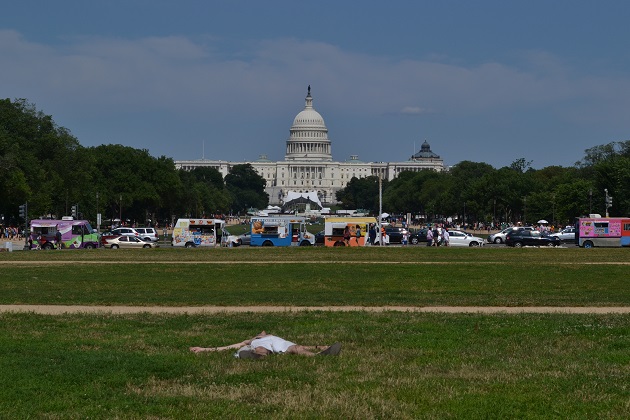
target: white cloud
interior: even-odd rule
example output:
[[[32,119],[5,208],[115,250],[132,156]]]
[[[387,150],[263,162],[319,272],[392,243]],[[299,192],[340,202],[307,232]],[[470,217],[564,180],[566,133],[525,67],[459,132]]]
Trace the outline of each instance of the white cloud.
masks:
[[[425,109],[420,107],[414,106],[406,106],[399,112],[404,115],[415,116],[419,116],[427,113],[429,112]]]
[[[124,114],[135,115],[154,111],[187,121],[196,119],[221,135],[237,132],[264,151],[271,150],[257,145],[272,141],[261,137],[257,127],[246,126],[254,119],[274,119],[287,130],[291,119],[301,108],[307,85],[312,84],[316,107],[328,122],[333,118],[340,127],[344,118],[377,120],[397,115],[414,116],[430,114],[444,116],[456,127],[458,117],[484,120],[491,124],[497,113],[513,112],[516,120],[531,109],[559,120],[559,124],[610,123],[621,129],[627,129],[626,117],[630,109],[630,78],[625,74],[584,74],[550,53],[539,51],[521,53],[513,63],[491,61],[475,66],[465,66],[458,60],[401,60],[349,51],[334,45],[290,38],[255,41],[241,45],[238,51],[221,52],[221,41],[211,37],[193,39],[182,36],[150,37],[136,39],[104,38],[78,38],[66,40],[64,45],[48,45],[27,41],[18,31],[0,31],[0,56],[4,57],[0,71],[0,89],[4,97],[28,98],[46,113],[81,116],[88,120],[114,120]],[[150,122],[138,121],[139,125],[146,126],[146,137],[159,142],[160,132],[151,131]],[[223,120],[244,122],[240,127],[228,126]],[[280,138],[286,135],[285,131],[274,134]],[[467,131],[461,138],[475,135]]]
[[[277,107],[293,99],[297,85],[301,92],[309,82],[314,86],[318,101],[326,101],[335,112],[345,108],[348,113],[381,115],[399,113],[416,115],[427,112],[427,108],[408,105],[418,101],[439,112],[472,114],[499,107],[542,106],[575,98],[597,100],[600,96],[627,104],[628,80],[615,81],[614,86],[605,80],[571,76],[560,60],[547,53],[537,52],[524,55],[527,64],[521,69],[492,61],[474,68],[429,61],[396,60],[345,51],[333,45],[290,39],[268,40],[247,46],[250,50],[241,55],[233,54],[228,58],[216,53],[212,39],[202,44],[180,36],[152,37],[133,40],[93,38],[80,38],[60,47],[32,44],[13,31],[1,31],[0,36],[0,55],[12,58],[4,62],[0,72],[4,85],[21,97],[21,89],[32,96],[56,96],[57,101],[104,108],[114,106],[123,109],[141,106],[186,112],[203,107],[212,112],[265,111],[270,105]]]

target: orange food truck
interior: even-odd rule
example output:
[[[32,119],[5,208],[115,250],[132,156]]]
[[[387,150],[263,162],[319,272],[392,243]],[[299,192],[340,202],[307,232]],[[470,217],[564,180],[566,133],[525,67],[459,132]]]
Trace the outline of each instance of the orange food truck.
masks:
[[[365,246],[369,235],[369,226],[378,223],[375,217],[329,217],[325,219],[324,234],[324,246]],[[344,231],[348,229],[350,236],[348,241],[344,240]],[[360,230],[360,236],[357,236],[357,230]]]

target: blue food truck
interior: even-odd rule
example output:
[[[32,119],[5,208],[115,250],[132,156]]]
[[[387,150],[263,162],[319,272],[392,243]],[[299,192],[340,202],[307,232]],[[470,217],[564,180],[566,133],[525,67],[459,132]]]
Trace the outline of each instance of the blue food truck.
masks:
[[[307,231],[306,226],[306,218],[295,216],[279,216],[252,217],[251,222],[251,246],[307,246],[314,245],[315,241],[315,235]]]

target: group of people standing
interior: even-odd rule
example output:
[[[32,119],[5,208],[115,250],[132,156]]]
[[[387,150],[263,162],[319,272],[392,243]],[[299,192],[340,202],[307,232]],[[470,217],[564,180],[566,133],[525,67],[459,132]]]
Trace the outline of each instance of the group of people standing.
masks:
[[[0,238],[2,238],[10,240],[16,239],[17,240],[21,240],[22,238],[22,233],[17,227],[11,226],[1,226],[0,224]]]
[[[433,227],[429,227],[427,231],[427,246],[449,246],[449,233],[447,228],[440,226],[434,225]]]
[[[350,226],[346,226],[343,232],[343,240],[346,246],[350,246],[350,242],[353,236],[355,237],[356,243],[358,246],[360,243],[360,239],[362,235],[361,231],[361,227],[357,224],[351,232]]]

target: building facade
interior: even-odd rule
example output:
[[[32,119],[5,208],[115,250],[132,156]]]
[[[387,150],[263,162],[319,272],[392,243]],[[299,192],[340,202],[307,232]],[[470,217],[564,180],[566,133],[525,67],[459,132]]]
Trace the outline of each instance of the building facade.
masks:
[[[355,154],[347,160],[342,162],[333,162],[331,142],[328,137],[328,130],[322,117],[313,107],[313,100],[309,85],[304,109],[297,114],[290,129],[290,135],[287,141],[284,161],[273,162],[263,154],[257,160],[248,162],[232,162],[217,160],[193,160],[175,161],[176,168],[188,170],[198,167],[211,167],[216,169],[225,177],[234,165],[249,164],[266,180],[266,190],[272,205],[282,205],[289,191],[304,193],[316,192],[322,204],[326,205],[337,204],[336,192],[344,188],[353,177],[360,178],[371,176],[377,176],[390,181],[404,171],[419,171],[426,170],[441,171],[445,170],[444,162],[440,157],[431,151],[430,146],[426,141],[421,145],[421,150],[406,161],[389,163],[383,162],[361,162]]]

